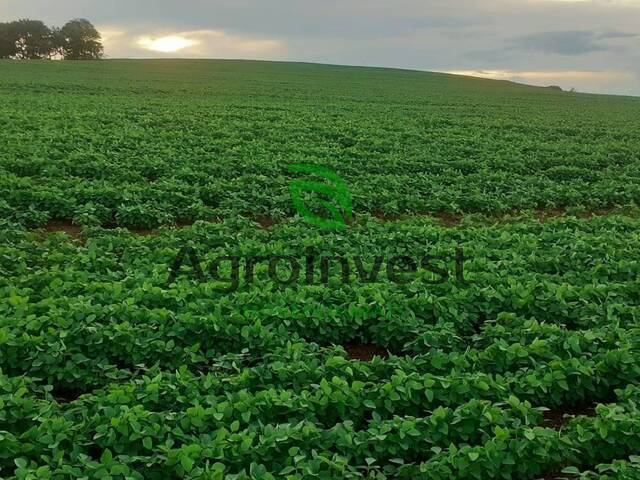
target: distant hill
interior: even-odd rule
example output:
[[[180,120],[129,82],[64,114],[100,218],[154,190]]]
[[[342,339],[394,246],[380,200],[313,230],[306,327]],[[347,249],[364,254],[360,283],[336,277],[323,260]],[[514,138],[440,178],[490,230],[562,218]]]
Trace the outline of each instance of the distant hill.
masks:
[[[355,211],[392,215],[426,212],[499,214],[516,210],[578,207],[590,210],[640,204],[640,148],[637,127],[640,117],[640,98],[579,94],[488,79],[404,70],[291,63],[221,60],[112,60],[93,62],[4,62],[0,64],[0,107],[4,148],[0,157],[2,201],[6,203],[0,214],[38,225],[50,218],[66,218],[108,224],[148,226],[220,216],[249,215],[294,216],[289,196],[287,166],[293,163],[317,163],[333,169],[350,185]]]

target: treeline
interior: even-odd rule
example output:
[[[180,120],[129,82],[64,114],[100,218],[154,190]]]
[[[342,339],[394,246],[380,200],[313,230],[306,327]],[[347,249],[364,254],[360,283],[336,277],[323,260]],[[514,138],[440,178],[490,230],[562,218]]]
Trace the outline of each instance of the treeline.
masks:
[[[87,19],[75,19],[68,22],[62,27],[49,27],[39,20],[23,19],[0,24],[0,58],[8,59],[51,59],[84,60],[99,59],[103,57],[103,47],[100,34],[92,24]]]

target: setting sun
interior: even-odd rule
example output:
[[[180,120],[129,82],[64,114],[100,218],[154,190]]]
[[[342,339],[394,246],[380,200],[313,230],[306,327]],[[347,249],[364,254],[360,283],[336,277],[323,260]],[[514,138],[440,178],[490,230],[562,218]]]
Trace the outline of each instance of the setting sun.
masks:
[[[144,37],[139,40],[138,44],[146,49],[166,53],[175,52],[199,43],[198,41],[179,36],[172,35],[156,38]]]

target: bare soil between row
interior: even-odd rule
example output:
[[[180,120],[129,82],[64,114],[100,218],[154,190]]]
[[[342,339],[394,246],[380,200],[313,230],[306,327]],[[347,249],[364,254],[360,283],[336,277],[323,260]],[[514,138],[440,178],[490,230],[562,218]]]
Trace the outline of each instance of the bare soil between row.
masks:
[[[444,228],[456,228],[460,226],[466,215],[454,213],[436,213],[397,215],[388,214],[380,212],[375,212],[371,215],[384,222],[391,222],[408,221],[415,218],[430,218],[437,219]],[[82,238],[83,227],[75,224],[70,219],[56,219],[50,221],[43,227],[36,230],[46,234],[62,232],[73,238]],[[551,209],[547,210],[536,210],[532,213],[536,219],[543,223],[559,218],[568,217],[566,209]],[[629,215],[623,211],[612,208],[579,213],[576,218],[588,220],[592,218],[615,215]],[[508,221],[517,221],[524,218],[522,212],[515,211],[507,214],[496,216],[484,216],[488,224],[502,223]],[[283,222],[265,215],[260,216],[250,217],[260,229],[269,229]],[[152,236],[160,234],[160,229],[142,229],[128,228],[127,230],[138,236]],[[190,227],[195,222],[183,221],[167,227],[178,229]],[[223,218],[218,217],[208,221],[216,223],[222,222]],[[106,229],[116,229],[118,225],[108,225]],[[354,223],[358,223],[354,216]]]

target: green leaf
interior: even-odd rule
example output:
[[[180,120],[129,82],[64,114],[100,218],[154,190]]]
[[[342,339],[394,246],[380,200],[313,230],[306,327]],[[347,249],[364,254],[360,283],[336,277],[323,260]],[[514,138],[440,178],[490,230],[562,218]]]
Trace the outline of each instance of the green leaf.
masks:
[[[190,472],[193,468],[195,461],[186,455],[183,455],[180,459],[180,463],[186,472]]]
[[[105,449],[102,454],[100,458],[100,462],[103,464],[106,464],[111,462],[113,458],[112,452],[108,449]]]
[[[561,472],[562,473],[574,475],[580,475],[581,472],[580,471],[577,467],[573,466],[568,467],[564,468],[563,468]]]

